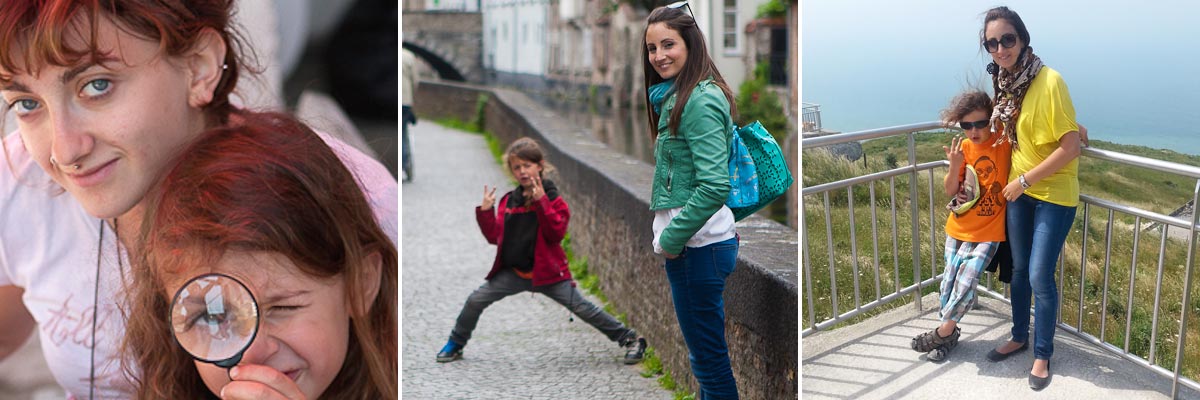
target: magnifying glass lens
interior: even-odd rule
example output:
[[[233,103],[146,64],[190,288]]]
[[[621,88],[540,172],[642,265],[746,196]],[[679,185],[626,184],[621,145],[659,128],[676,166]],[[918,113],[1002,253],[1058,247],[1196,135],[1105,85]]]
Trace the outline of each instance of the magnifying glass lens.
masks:
[[[258,327],[258,307],[249,290],[238,280],[223,274],[207,274],[192,279],[177,292],[171,307],[171,321],[173,333],[178,343],[196,359],[207,362],[219,363],[240,357],[253,340]]]

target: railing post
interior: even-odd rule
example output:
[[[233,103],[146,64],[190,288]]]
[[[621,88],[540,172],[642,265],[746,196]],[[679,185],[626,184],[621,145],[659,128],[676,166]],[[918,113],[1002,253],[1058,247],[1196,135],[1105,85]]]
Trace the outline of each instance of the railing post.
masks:
[[[912,243],[913,249],[912,253],[914,278],[917,289],[914,293],[914,300],[918,311],[923,310],[921,299],[923,290],[921,286],[920,263],[919,264],[921,239],[919,237],[919,214],[917,189],[918,181],[918,173],[916,168],[915,139],[915,133],[909,132],[907,136],[909,165],[912,170],[910,177],[910,200],[912,235]]]
[[[1181,312],[1180,331],[1174,370],[1174,378],[1172,386],[1172,399],[1178,398],[1179,384],[1183,354],[1185,346],[1187,321],[1190,307],[1190,299],[1192,278],[1191,278],[1195,260],[1196,238],[1197,231],[1196,226],[1200,221],[1200,213],[1197,213],[1197,206],[1200,202],[1200,180],[1197,180],[1193,195],[1191,223],[1189,229],[1188,249],[1186,260],[1187,267],[1185,274]]]

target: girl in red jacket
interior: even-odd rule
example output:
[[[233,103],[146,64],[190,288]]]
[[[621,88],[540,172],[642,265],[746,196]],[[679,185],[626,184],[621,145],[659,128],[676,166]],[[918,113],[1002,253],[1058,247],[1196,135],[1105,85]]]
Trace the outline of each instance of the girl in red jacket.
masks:
[[[476,208],[476,219],[482,233],[490,244],[497,244],[497,255],[485,282],[468,297],[446,344],[437,355],[438,363],[459,360],[483,310],[494,302],[511,295],[527,291],[542,293],[559,303],[626,349],[624,364],[634,364],[642,360],[646,346],[646,340],[582,296],[572,279],[561,243],[566,233],[570,213],[566,202],[559,194],[553,182],[543,179],[543,174],[549,167],[541,147],[531,138],[520,138],[512,143],[505,152],[505,163],[513,178],[518,180],[520,185],[505,195],[496,204],[495,189],[485,186],[482,204]]]

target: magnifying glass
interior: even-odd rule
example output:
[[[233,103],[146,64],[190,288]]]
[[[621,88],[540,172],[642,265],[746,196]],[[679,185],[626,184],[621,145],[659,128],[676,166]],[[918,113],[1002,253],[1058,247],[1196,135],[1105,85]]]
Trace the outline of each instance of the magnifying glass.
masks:
[[[176,342],[197,360],[229,369],[238,364],[256,336],[259,325],[259,311],[257,302],[248,288],[236,278],[221,273],[208,273],[191,279],[176,292],[171,307],[171,320],[172,332]]]

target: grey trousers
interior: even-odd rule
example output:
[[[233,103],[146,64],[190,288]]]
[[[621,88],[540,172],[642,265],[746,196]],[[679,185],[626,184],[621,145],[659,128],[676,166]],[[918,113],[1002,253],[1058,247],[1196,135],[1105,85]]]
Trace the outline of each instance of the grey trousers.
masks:
[[[637,337],[637,333],[624,325],[602,309],[583,297],[577,288],[569,280],[534,288],[531,280],[519,278],[511,269],[506,268],[497,273],[491,280],[484,283],[469,296],[458,317],[449,339],[456,343],[465,346],[472,334],[483,311],[491,304],[505,297],[527,291],[537,292],[547,296],[567,308],[575,315],[600,331],[609,339],[623,345]]]

